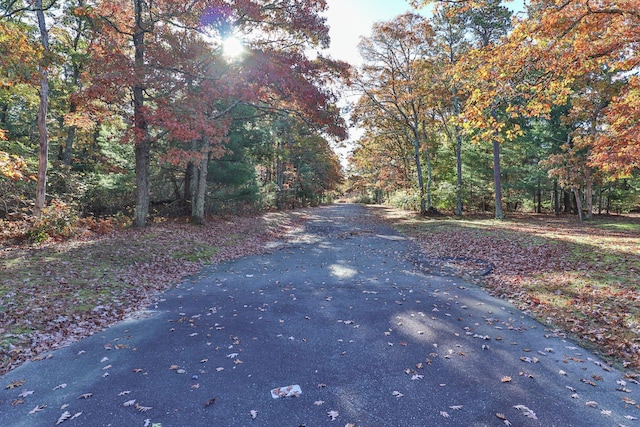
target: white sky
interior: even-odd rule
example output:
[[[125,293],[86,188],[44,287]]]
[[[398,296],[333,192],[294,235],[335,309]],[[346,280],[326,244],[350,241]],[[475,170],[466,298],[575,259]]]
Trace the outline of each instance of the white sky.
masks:
[[[327,0],[328,7],[327,18],[330,29],[331,45],[329,52],[334,59],[342,60],[358,66],[361,61],[357,50],[357,46],[361,36],[369,36],[373,23],[381,21],[388,21],[401,14],[412,10],[407,0]]]

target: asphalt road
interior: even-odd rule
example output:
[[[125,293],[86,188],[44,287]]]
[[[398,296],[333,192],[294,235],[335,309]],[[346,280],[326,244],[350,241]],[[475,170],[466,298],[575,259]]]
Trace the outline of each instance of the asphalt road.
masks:
[[[490,297],[479,288],[454,277],[439,275],[415,263],[418,251],[413,242],[371,218],[362,206],[343,204],[314,209],[307,224],[266,255],[249,257],[210,267],[165,294],[146,311],[103,332],[52,353],[51,358],[21,366],[0,379],[0,426],[146,426],[359,426],[599,426],[640,425],[639,385],[586,351],[523,314],[507,302]]]

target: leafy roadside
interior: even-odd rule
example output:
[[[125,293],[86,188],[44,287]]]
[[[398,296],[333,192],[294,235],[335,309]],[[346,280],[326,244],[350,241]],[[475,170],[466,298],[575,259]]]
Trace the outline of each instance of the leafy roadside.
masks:
[[[640,372],[640,216],[605,217],[581,224],[573,218],[533,215],[518,215],[502,221],[479,217],[459,219],[445,218],[422,218],[410,212],[375,206],[374,211],[395,227],[416,241],[428,257],[438,259],[467,279],[474,279],[494,295],[509,300],[548,326],[551,333],[569,336],[604,356],[613,363]],[[488,262],[494,267],[488,276],[473,274],[484,269]]]
[[[268,250],[268,243],[277,240],[304,221],[305,211],[268,213],[262,216],[215,219],[202,226],[173,222],[154,224],[144,229],[131,229],[117,230],[104,235],[89,232],[74,240],[29,247],[9,245],[6,241],[0,248],[0,374],[5,373],[29,359],[36,360],[47,357],[49,351],[86,336],[91,335],[149,305],[157,294],[171,287],[187,276],[197,273],[206,264],[213,264],[247,255],[262,253]]]

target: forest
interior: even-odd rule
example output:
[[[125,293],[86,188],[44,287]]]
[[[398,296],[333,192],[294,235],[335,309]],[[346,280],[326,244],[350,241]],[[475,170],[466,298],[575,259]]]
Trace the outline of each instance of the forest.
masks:
[[[363,38],[359,46],[364,62],[351,79],[360,97],[353,109],[353,118],[364,130],[351,159],[348,187],[366,201],[386,202],[425,213],[461,214],[465,212],[493,212],[496,218],[504,218],[505,212],[570,213],[589,218],[595,214],[630,212],[640,206],[638,123],[638,11],[634,1],[608,2],[533,0],[517,13],[498,0],[438,2],[431,17],[411,13],[375,25],[370,36]],[[418,7],[432,2],[412,2]]]
[[[588,219],[594,214],[630,212],[640,207],[639,143],[638,14],[634,1],[565,1],[533,0],[516,13],[498,0],[447,2],[413,1],[415,12],[377,23],[359,45],[363,63],[355,67],[322,54],[329,44],[325,0],[208,0],[174,1],[0,0],[0,216],[4,237],[22,235],[35,242],[73,233],[74,224],[81,220],[96,228],[122,224],[140,227],[163,218],[186,217],[196,224],[215,214],[246,213],[319,204],[344,195],[366,202],[383,202],[424,213],[461,215],[466,212],[493,212],[497,219],[510,212],[569,213]],[[349,124],[362,130],[345,167],[333,149],[347,138]],[[345,107],[339,94],[356,93],[357,101]]]
[[[346,137],[346,126],[336,105],[336,89],[347,73],[348,65],[316,54],[329,44],[328,29],[321,14],[326,7],[325,1],[188,1],[132,2],[56,0],[35,1],[3,0],[0,4],[0,194],[0,215],[6,235],[17,222],[29,224],[26,236],[37,242],[70,233],[76,221],[86,218],[106,227],[106,220],[141,227],[160,218],[188,216],[195,223],[203,223],[208,215],[257,212],[263,209],[313,205],[328,200],[342,178],[339,160],[330,145]]]

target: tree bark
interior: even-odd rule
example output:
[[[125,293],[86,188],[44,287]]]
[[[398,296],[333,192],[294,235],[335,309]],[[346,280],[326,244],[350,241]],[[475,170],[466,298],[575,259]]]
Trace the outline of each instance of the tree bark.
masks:
[[[505,216],[502,205],[502,195],[501,180],[500,157],[500,148],[498,140],[494,138],[493,145],[493,152],[494,174],[494,182],[495,204],[495,219],[504,219]]]
[[[420,141],[418,137],[414,136],[413,140],[414,152],[414,158],[416,166],[416,170],[418,179],[419,190],[420,204],[420,214],[424,215],[427,211],[426,207],[425,192],[424,181],[421,162],[420,157]]]
[[[202,143],[202,159],[201,159],[197,169],[197,180],[195,184],[195,189],[192,204],[192,223],[201,225],[205,223],[205,209],[206,189],[208,169],[210,141],[207,136],[203,136]]]
[[[48,138],[47,121],[48,99],[49,93],[47,64],[40,64],[40,80],[39,107],[37,120],[39,136],[39,150],[38,167],[34,213],[35,217],[40,217],[45,206],[46,202],[47,171],[48,161]],[[49,38],[43,8],[42,0],[36,0],[35,4],[36,8],[36,12],[41,41],[44,51],[44,55],[45,61],[48,60],[49,46]]]
[[[142,18],[143,8],[142,0],[134,0],[134,10],[136,25],[133,37],[135,69],[137,76],[133,89],[135,140],[135,149],[136,197],[136,204],[134,214],[134,227],[145,227],[149,210],[150,198],[150,155],[151,143],[148,131],[148,124],[143,112],[144,102],[144,83],[143,85],[145,46],[145,31]]]
[[[586,214],[585,219],[593,219],[593,180],[591,174],[590,168],[587,168],[585,180],[585,194]]]
[[[500,145],[497,136],[497,129],[493,141],[493,155],[494,177],[495,210],[495,219],[504,219],[504,213],[502,205],[501,171],[500,162]],[[498,121],[496,108],[492,107],[491,115],[497,123]]]
[[[573,188],[572,191],[574,193],[576,205],[580,222],[584,221],[583,220],[582,204],[582,200],[580,192],[580,189],[576,188]]]
[[[462,138],[460,134],[460,131],[457,126],[454,126],[455,144],[456,166],[457,179],[456,186],[456,207],[455,216],[462,216],[463,207],[462,202],[462,160],[461,156],[462,142]],[[454,89],[454,95],[453,99],[454,105],[454,114],[457,116],[460,112],[460,105]]]

